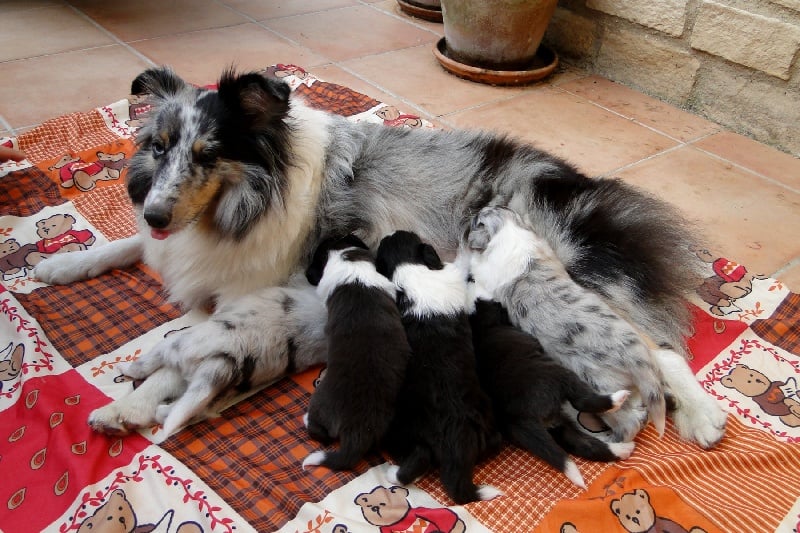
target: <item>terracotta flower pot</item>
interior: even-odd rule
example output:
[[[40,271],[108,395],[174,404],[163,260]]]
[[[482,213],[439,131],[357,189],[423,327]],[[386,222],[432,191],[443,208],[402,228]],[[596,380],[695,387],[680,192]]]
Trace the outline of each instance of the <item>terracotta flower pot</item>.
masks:
[[[496,70],[525,70],[532,63],[557,4],[557,0],[441,0],[447,55],[454,60],[475,67]]]

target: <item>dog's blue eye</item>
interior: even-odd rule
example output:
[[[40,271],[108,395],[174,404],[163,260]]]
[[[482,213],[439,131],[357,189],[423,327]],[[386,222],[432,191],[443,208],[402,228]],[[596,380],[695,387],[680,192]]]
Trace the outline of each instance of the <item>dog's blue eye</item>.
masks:
[[[152,152],[154,157],[159,157],[163,155],[165,151],[163,144],[160,142],[155,141],[151,145]]]

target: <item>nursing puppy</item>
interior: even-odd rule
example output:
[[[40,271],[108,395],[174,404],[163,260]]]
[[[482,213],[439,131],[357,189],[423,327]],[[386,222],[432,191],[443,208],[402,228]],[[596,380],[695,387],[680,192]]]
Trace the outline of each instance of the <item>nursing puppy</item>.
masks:
[[[637,390],[646,410],[640,413],[630,401],[614,412],[606,412],[601,416],[611,428],[615,440],[627,442],[632,440],[646,421],[648,413],[659,434],[664,434],[666,408],[662,374],[650,351],[636,330],[622,318],[597,294],[582,287],[573,281],[546,241],[532,232],[512,210],[496,207],[486,207],[472,221],[466,242],[474,252],[471,261],[471,273],[476,283],[507,309],[510,320],[514,325],[536,337],[547,354],[575,372],[596,391],[610,393],[623,389]]]
[[[507,440],[535,455],[566,475],[576,485],[585,488],[585,483],[575,463],[567,456],[566,452],[595,461],[612,461],[629,457],[634,447],[634,443],[607,443],[580,431],[574,423],[562,414],[562,404],[568,400],[578,411],[601,413],[617,410],[631,393],[623,389],[610,395],[597,394],[572,371],[545,354],[540,343],[533,337],[512,325],[505,310],[499,303],[478,297],[470,319],[478,371],[483,388],[491,398],[498,427]]]
[[[583,286],[599,292],[659,343],[676,348],[659,358],[677,405],[675,421],[680,434],[707,447],[717,442],[723,433],[725,414],[699,385],[683,357],[691,318],[683,296],[700,283],[699,262],[688,248],[696,242],[676,210],[618,180],[589,178],[567,163],[528,144],[494,133],[397,128],[348,119],[311,108],[282,81],[257,73],[224,72],[215,91],[190,85],[166,67],[143,71],[132,83],[132,93],[145,96],[152,109],[136,136],[138,147],[125,178],[139,229],[136,235],[84,251],[56,255],[38,264],[34,274],[45,283],[68,283],[143,261],[158,272],[171,299],[188,309],[232,302],[265,287],[284,284],[292,273],[305,269],[317,244],[325,236],[355,233],[371,246],[398,228],[413,230],[447,258],[457,250],[467,220],[485,205],[506,205],[522,213],[538,234],[545,237],[571,276]],[[102,426],[110,431],[136,425],[136,418],[117,417],[120,411],[131,412],[123,397],[107,410]],[[147,390],[161,402],[180,393],[165,376],[155,376]],[[186,345],[185,355],[190,357],[193,347]],[[280,320],[271,314],[263,320]]]
[[[441,480],[449,496],[458,504],[491,499],[500,494],[498,490],[489,486],[477,487],[472,480],[473,469],[481,456],[500,445],[500,437],[494,428],[490,402],[479,385],[466,306],[466,273],[452,263],[444,266],[432,246],[423,243],[415,233],[399,231],[382,239],[377,252],[376,265],[379,272],[393,280],[398,290],[397,299],[409,344],[413,352],[397,407],[397,412],[385,441],[385,447],[399,464],[394,476],[400,484],[409,484],[436,465],[440,467]]]
[[[122,369],[124,374],[134,379],[147,379],[127,396],[125,402],[114,402],[91,413],[88,422],[95,430],[111,434],[127,434],[131,429],[163,423],[162,441],[184,425],[211,414],[233,396],[255,390],[290,373],[298,372],[325,361],[326,351],[324,328],[326,308],[314,289],[303,280],[294,280],[291,286],[266,288],[238,300],[235,305],[221,306],[207,321],[176,332],[161,340],[150,350]],[[176,394],[167,401],[156,390],[161,386]]]
[[[394,415],[395,407],[411,353],[395,300],[395,285],[376,271],[372,257],[363,242],[353,236],[323,241],[316,251],[306,274],[310,283],[316,285],[319,296],[325,300],[329,312],[325,328],[328,344],[328,359],[326,373],[312,396],[306,422],[311,437],[325,444],[339,438],[340,449],[331,452],[319,451],[311,453],[303,462],[303,468],[319,465],[338,470],[351,469],[367,452],[376,447],[384,436]]]

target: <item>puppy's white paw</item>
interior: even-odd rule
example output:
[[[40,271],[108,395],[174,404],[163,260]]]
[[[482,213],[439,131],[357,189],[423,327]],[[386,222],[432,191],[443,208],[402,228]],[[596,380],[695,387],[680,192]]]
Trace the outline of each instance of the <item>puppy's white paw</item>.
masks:
[[[570,459],[568,459],[565,465],[564,472],[565,476],[573,483],[577,486],[585,490],[587,488],[583,477],[578,468],[576,463]]]
[[[390,465],[387,469],[386,473],[386,477],[388,482],[393,485],[402,485],[397,476],[399,469],[399,465]]]
[[[727,419],[727,414],[710,395],[702,397],[697,397],[691,403],[685,402],[680,403],[672,414],[673,421],[680,436],[685,439],[696,443],[703,448],[712,448],[723,438]]]
[[[91,412],[88,418],[88,423],[95,431],[113,436],[121,436],[129,434],[132,430],[151,426],[155,424],[154,414],[145,413],[137,410],[121,408],[117,403],[114,402]]]
[[[302,463],[302,468],[305,469],[322,464],[326,457],[326,453],[323,451],[315,451],[308,455]]]
[[[501,490],[493,486],[489,485],[479,485],[477,492],[478,498],[482,501],[488,501],[500,496],[503,496],[504,494]]]
[[[158,424],[163,424],[166,420],[172,409],[172,404],[160,404],[157,408],[155,414],[155,419]]]
[[[620,460],[628,459],[632,454],[635,448],[635,444],[632,440],[631,442],[627,442],[609,443],[608,446],[611,452]]]
[[[620,408],[631,395],[631,391],[622,389],[616,392],[611,395],[612,404],[612,408],[606,412],[614,412],[620,409]]]
[[[305,413],[302,418],[303,422],[305,428],[308,428],[308,423],[309,417],[308,413]]]

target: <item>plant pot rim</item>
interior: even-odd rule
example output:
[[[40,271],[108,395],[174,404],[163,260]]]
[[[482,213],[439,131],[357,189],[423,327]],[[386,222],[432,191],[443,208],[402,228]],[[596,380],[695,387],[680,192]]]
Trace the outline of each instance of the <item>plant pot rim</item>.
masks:
[[[522,85],[542,79],[551,74],[558,64],[558,57],[555,51],[543,45],[538,48],[530,69],[522,70],[496,70],[472,66],[457,61],[448,56],[445,38],[443,37],[433,47],[434,54],[442,66],[448,71],[459,77],[472,81],[495,85]]]
[[[402,11],[409,15],[429,21],[441,23],[443,21],[441,9],[438,9],[426,7],[403,0],[397,0],[399,6]]]

